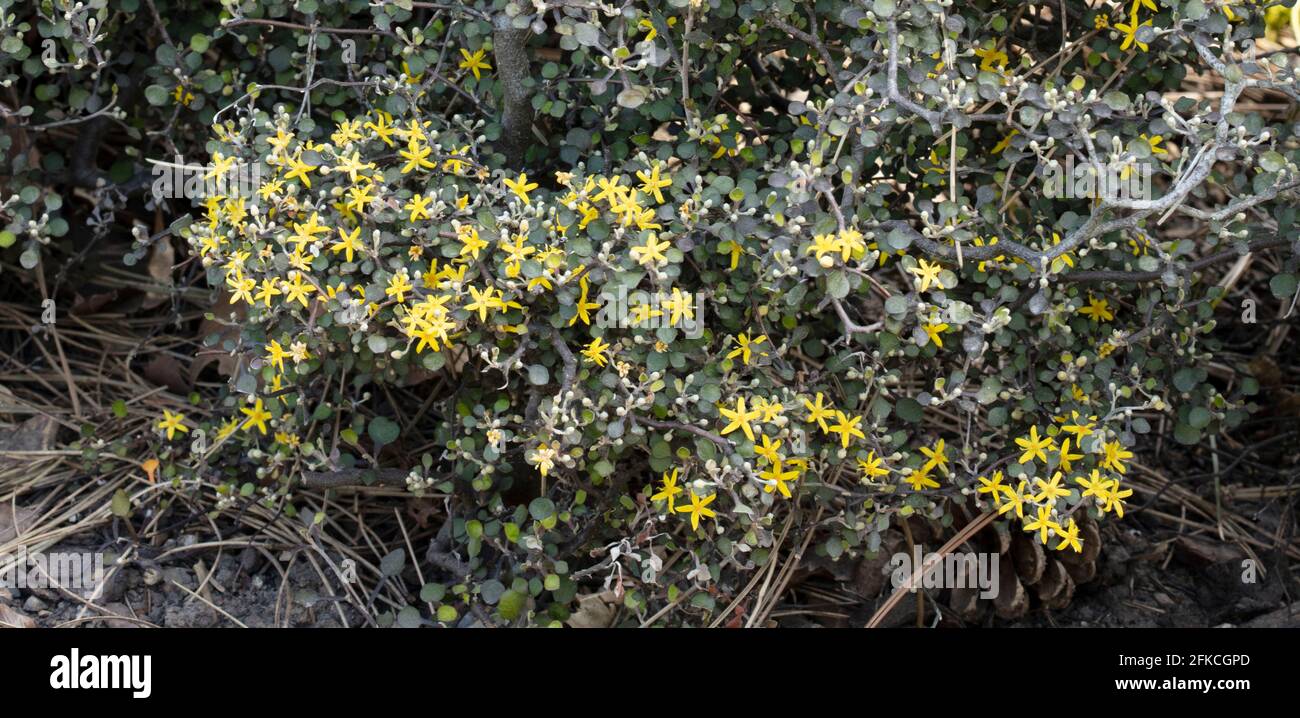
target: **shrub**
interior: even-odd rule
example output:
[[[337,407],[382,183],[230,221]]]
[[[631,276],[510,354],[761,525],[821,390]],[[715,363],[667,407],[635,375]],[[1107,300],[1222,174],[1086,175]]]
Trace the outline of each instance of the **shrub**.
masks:
[[[193,222],[174,225],[224,296],[212,317],[232,329],[208,338],[237,361],[221,426],[160,417],[171,474],[214,487],[229,505],[250,498],[290,506],[300,485],[331,486],[343,475],[400,482],[416,494],[446,497],[447,524],[428,554],[439,570],[435,619],[451,624],[473,606],[505,620],[544,625],[569,619],[601,578],[638,620],[710,623],[781,554],[802,549],[839,560],[880,550],[888,526],[914,514],[948,525],[958,505],[993,512],[1057,550],[1080,551],[1075,512],[1121,517],[1130,491],[1123,482],[1140,437],[1165,427],[1187,446],[1244,419],[1255,382],[1211,378],[1217,315],[1237,312],[1209,269],[1256,251],[1281,250],[1287,258],[1270,285],[1285,300],[1295,294],[1296,131],[1237,108],[1245,92],[1297,93],[1287,54],[1267,52],[1268,14],[1261,5],[1142,0],[1048,8],[1005,2],[685,0],[613,3],[227,2],[220,13],[179,4],[152,18],[162,43],[141,92],[168,121],[212,125],[205,147],[215,171],[258,166],[263,179],[250,196],[208,196]],[[1056,180],[1067,160],[1102,174],[1152,178],[1151,197],[1076,194]],[[96,50],[90,24],[36,21],[39,32]],[[1222,79],[1222,97],[1174,97],[1190,73]],[[30,56],[9,79],[46,87]],[[69,114],[107,106],[66,96]],[[15,224],[39,206],[20,195]],[[179,441],[192,428],[213,441]],[[115,21],[100,5],[98,28]]]

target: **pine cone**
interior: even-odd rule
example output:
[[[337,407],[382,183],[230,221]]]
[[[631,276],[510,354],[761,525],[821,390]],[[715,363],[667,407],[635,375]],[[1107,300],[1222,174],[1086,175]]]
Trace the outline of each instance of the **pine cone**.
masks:
[[[1035,605],[1058,610],[1068,605],[1078,585],[1091,581],[1097,573],[1097,560],[1100,550],[1100,533],[1097,523],[1080,510],[1073,516],[1080,527],[1082,552],[1058,551],[1043,546],[1036,537],[1002,521],[996,521],[979,532],[957,549],[957,553],[977,552],[997,554],[998,595],[991,599],[981,599],[978,576],[967,570],[975,568],[969,564],[957,564],[956,570],[964,575],[954,577],[966,588],[929,589],[930,597],[967,622],[979,623],[992,614],[1005,620],[1022,617]],[[945,527],[936,521],[914,517],[906,520],[906,532],[901,526],[884,531],[880,548],[873,556],[864,556],[857,562],[847,583],[853,593],[864,600],[864,615],[869,618],[895,590],[892,559],[900,553],[914,558],[912,546],[921,546],[922,557],[936,551],[982,513],[972,505],[955,511],[952,525]],[[881,626],[910,626],[915,620],[912,600],[908,599],[892,610]],[[934,617],[929,600],[924,603],[924,621]],[[843,582],[845,577],[836,575],[833,579]]]
[[[1056,610],[1066,607],[1070,602],[1078,585],[1089,582],[1096,576],[1101,540],[1098,525],[1085,511],[1078,511],[1073,517],[1079,526],[1082,545],[1081,553],[1070,550],[1058,551],[1046,547],[1032,534],[1010,528],[1003,522],[997,522],[977,534],[968,542],[979,551],[996,552],[999,556],[999,593],[992,601],[980,599],[978,587],[949,590],[948,605],[965,620],[977,623],[988,614],[990,607],[999,618],[1012,619],[1023,617],[1033,605]],[[960,512],[951,534],[967,524],[977,515],[968,510]]]

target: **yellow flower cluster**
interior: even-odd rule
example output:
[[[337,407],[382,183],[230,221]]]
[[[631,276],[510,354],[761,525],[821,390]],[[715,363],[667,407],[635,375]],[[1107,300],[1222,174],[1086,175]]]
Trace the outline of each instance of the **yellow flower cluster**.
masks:
[[[205,230],[192,235],[206,266],[220,265],[233,300],[266,313],[301,312],[301,318],[357,306],[365,317],[399,330],[416,352],[445,350],[465,330],[468,316],[493,328],[489,318],[524,309],[523,294],[545,293],[578,278],[580,293],[571,323],[591,324],[597,303],[591,300],[584,266],[570,267],[563,244],[570,230],[562,210],[570,210],[580,231],[599,218],[640,233],[642,244],[630,248],[629,257],[645,267],[661,267],[669,261],[670,243],[656,236],[658,206],[667,201],[664,191],[673,185],[665,164],[655,161],[636,173],[637,184],[627,185],[623,176],[589,176],[576,183],[571,173],[557,172],[556,182],[569,190],[548,208],[547,241],[539,244],[526,219],[496,246],[486,239],[472,212],[480,200],[471,193],[458,196],[451,207],[428,192],[412,194],[403,204],[385,199],[403,193],[386,175],[382,149],[397,148],[399,174],[468,176],[482,182],[487,172],[475,164],[466,145],[445,154],[430,133],[430,122],[413,119],[399,125],[390,114],[377,110],[362,118],[341,121],[326,144],[298,138],[284,116],[277,122],[265,160],[274,172],[257,188],[254,207],[246,197],[208,197]],[[363,282],[354,282],[359,264],[383,262],[381,233],[368,227],[388,221],[383,213],[399,206],[411,240],[405,257],[416,261],[426,252],[428,225],[451,223],[455,230],[434,232],[435,238],[458,243],[460,251],[441,266],[435,257],[424,271],[388,263],[371,276],[382,281],[382,302]],[[673,327],[695,316],[689,296],[677,289],[661,304]],[[523,174],[501,180],[505,190],[529,206],[538,184]],[[278,382],[284,368],[285,349],[277,342],[265,347]],[[465,53],[461,67],[477,76],[490,67],[483,60],[483,52]],[[213,172],[227,172],[236,160],[219,152],[213,155]],[[594,341],[586,355],[601,366],[608,345]],[[631,309],[641,322],[659,315],[662,310],[640,305]],[[522,288],[509,281],[523,278],[525,263],[533,262],[541,271],[530,271]],[[519,327],[506,324],[494,329],[517,332]],[[294,352],[295,362],[311,357],[305,352]],[[337,212],[337,220],[326,219],[327,208]],[[504,281],[492,279],[497,264]]]
[[[861,232],[853,228],[847,228],[835,233],[814,235],[811,246],[804,253],[814,255],[820,265],[825,268],[831,268],[835,263],[835,259],[837,255],[842,263],[846,263],[851,259],[861,259],[865,254],[867,247]]]
[[[992,498],[1000,516],[1013,513],[1023,524],[1024,530],[1035,533],[1044,545],[1054,536],[1060,540],[1055,549],[1071,548],[1077,552],[1083,550],[1078,525],[1070,515],[1073,511],[1086,508],[1087,504],[1081,501],[1063,515],[1058,512],[1058,500],[1070,497],[1075,492],[1066,485],[1077,463],[1086,457],[1071,450],[1071,442],[1077,450],[1085,438],[1095,434],[1095,416],[1084,418],[1074,411],[1072,417],[1061,428],[1061,434],[1070,434],[1058,446],[1056,437],[1040,433],[1038,426],[1031,426],[1028,434],[1014,440],[1020,449],[1019,464],[1040,463],[1051,473],[1050,478],[1021,479],[1015,487],[1004,483],[1005,477],[1000,469],[978,479],[977,494]],[[1122,487],[1118,478],[1102,474],[1103,470],[1123,475],[1127,470],[1126,461],[1134,456],[1117,441],[1102,443],[1103,453],[1089,475],[1077,475],[1071,481],[1081,487],[1080,499],[1093,498],[1103,513],[1113,513],[1122,519],[1124,512],[1124,499],[1132,495],[1133,491]],[[1051,457],[1055,457],[1055,471],[1052,467]]]
[[[854,439],[867,439],[860,427],[864,418],[860,415],[850,415],[825,404],[823,394],[819,391],[812,400],[805,398],[801,400],[808,413],[807,422],[816,424],[823,434],[838,434],[842,448],[847,450]],[[827,422],[832,419],[834,423]]]
[[[669,164],[648,160],[631,181],[618,174],[582,176],[557,171],[553,183],[562,189],[538,202],[539,182],[522,173],[492,182],[466,145],[432,129],[432,122],[415,117],[398,120],[385,111],[339,121],[326,142],[298,135],[283,111],[259,128],[267,132],[265,151],[228,131],[219,136],[237,150],[213,152],[213,175],[233,169],[237,155],[255,152],[271,171],[250,196],[210,196],[205,201],[205,220],[187,231],[205,266],[218,269],[234,305],[244,305],[248,326],[278,326],[258,349],[266,391],[278,395],[336,351],[350,349],[331,344],[319,327],[320,317],[364,331],[372,351],[396,357],[445,352],[471,331],[523,334],[534,302],[564,287],[575,287],[577,296],[558,297],[557,304],[573,308],[569,326],[593,324],[599,306],[585,266],[571,258],[564,244],[597,220],[626,232],[626,265],[658,270],[681,257],[659,233],[672,181]],[[663,315],[673,328],[695,318],[694,296],[673,287],[660,301],[629,306],[633,327]],[[239,421],[223,427],[223,437],[239,429],[266,436],[278,423],[259,397]],[[596,336],[580,351],[585,361],[602,368],[615,359],[616,346]],[[542,441],[525,455],[544,477],[556,461],[561,447]],[[735,337],[743,363],[762,355],[766,337],[742,334]],[[477,77],[490,68],[482,51],[463,52],[462,70]],[[169,439],[188,431],[183,415],[168,413],[157,426]],[[505,197],[519,201],[506,220],[483,212]],[[693,216],[692,198],[675,211],[682,217]],[[619,372],[625,376],[631,367],[619,360]]]
[[[671,473],[664,472],[661,482],[661,489],[650,497],[652,501],[665,501],[668,513],[683,513],[689,515],[692,530],[698,530],[701,518],[713,518],[717,515],[715,510],[707,507],[716,499],[716,493],[702,497],[691,490],[688,505],[676,506],[676,497],[686,491],[678,484],[679,476],[679,470],[674,468]]]

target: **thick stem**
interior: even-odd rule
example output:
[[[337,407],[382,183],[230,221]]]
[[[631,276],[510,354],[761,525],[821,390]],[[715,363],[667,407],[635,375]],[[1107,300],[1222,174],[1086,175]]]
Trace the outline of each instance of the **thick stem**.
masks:
[[[530,77],[530,65],[526,47],[529,30],[512,27],[510,18],[503,13],[496,17],[493,39],[496,70],[503,89],[501,112],[502,135],[500,141],[500,149],[506,158],[508,166],[516,168],[522,167],[527,148],[533,142],[532,135],[533,110],[531,104],[530,92],[524,83]]]

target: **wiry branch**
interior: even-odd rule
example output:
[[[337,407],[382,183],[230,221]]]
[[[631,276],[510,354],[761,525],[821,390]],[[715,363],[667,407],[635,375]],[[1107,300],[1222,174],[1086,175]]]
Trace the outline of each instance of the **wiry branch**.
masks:
[[[1232,126],[1230,117],[1242,92],[1247,87],[1265,87],[1281,90],[1293,89],[1271,81],[1252,78],[1233,78],[1227,63],[1215,57],[1202,37],[1196,36],[1190,40],[1206,63],[1225,76],[1225,86],[1216,115],[1213,137],[1197,150],[1188,165],[1161,197],[1146,199],[1102,198],[1084,222],[1069,232],[1060,242],[1040,250],[1006,238],[995,245],[957,247],[941,243],[917,231],[907,221],[893,220],[878,223],[878,231],[898,231],[906,235],[914,246],[934,258],[985,260],[1008,255],[1024,261],[1037,271],[1045,273],[1053,260],[1075,250],[1090,240],[1118,231],[1135,230],[1153,214],[1161,218],[1174,211],[1199,220],[1222,221],[1300,186],[1298,179],[1282,182],[1256,195],[1236,200],[1217,210],[1204,210],[1183,206],[1190,194],[1204,184],[1223,152],[1238,152],[1231,138]],[[899,47],[897,25],[891,20],[887,26],[889,53],[887,74],[888,96],[894,103],[928,122],[936,132],[946,117],[945,113],[925,108],[903,95],[898,88]],[[1161,277],[1169,270],[1194,271],[1236,254],[1236,250],[1228,250],[1187,265],[1168,266],[1156,271],[1129,272],[1105,270],[1076,271],[1059,277],[1065,281],[1145,281]],[[1266,240],[1257,243],[1261,249],[1285,245],[1281,240]],[[1115,214],[1122,209],[1130,213],[1120,216]]]
[[[900,51],[897,26],[894,21],[890,20],[887,27],[888,37],[887,91],[890,99],[894,102],[910,112],[925,119],[930,125],[933,132],[937,135],[944,119],[944,112],[929,110],[908,98],[901,93],[898,86],[898,63]]]
[[[801,30],[787,22],[774,12],[767,16],[768,23],[813,48],[820,57],[828,75],[837,88],[841,87],[836,76],[837,65],[824,44],[812,33]],[[811,28],[814,32],[816,28]],[[814,18],[810,17],[810,21]]]
[[[575,357],[559,331],[552,327],[550,333],[553,345],[560,356],[563,366],[562,382],[560,391],[561,395],[566,394],[572,386],[576,378],[577,364]]]

